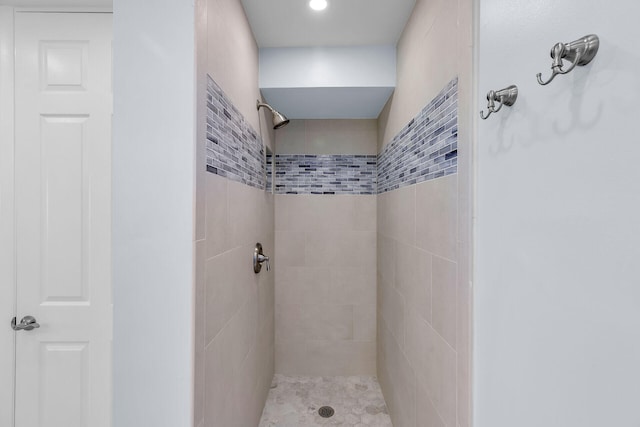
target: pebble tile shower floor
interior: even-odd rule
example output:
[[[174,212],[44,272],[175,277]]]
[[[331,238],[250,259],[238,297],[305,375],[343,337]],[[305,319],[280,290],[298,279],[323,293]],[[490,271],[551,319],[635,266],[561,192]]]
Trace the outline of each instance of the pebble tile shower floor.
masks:
[[[392,427],[392,425],[380,387],[375,377],[352,376],[348,377],[320,377],[288,376],[276,374],[270,390],[259,426],[264,427],[302,427],[325,426],[374,427]],[[335,410],[335,414],[329,418],[323,418],[317,413],[321,406],[330,406]]]

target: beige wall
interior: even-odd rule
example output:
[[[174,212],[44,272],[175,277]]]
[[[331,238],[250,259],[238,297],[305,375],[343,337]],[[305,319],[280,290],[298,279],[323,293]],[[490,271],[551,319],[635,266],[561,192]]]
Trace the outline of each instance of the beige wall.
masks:
[[[376,281],[375,268],[376,246],[376,195],[277,195],[275,199],[276,211],[276,372],[286,374],[309,375],[375,375],[376,367]],[[277,154],[376,154],[377,131],[375,120],[295,120],[277,133],[276,150]]]
[[[311,375],[374,375],[376,367],[375,356],[375,326],[376,304],[375,266],[376,246],[376,196],[348,195],[276,195],[276,251],[278,256],[276,275],[276,372],[284,374]]]
[[[429,426],[466,427],[470,425],[470,292],[469,288],[470,242],[470,205],[469,201],[471,170],[470,117],[472,57],[472,5],[470,0],[418,0],[412,16],[398,44],[398,78],[396,91],[383,110],[378,122],[378,147],[380,151],[454,76],[459,75],[459,119],[458,174],[401,188],[378,196],[378,375],[395,427],[418,427]]]
[[[349,154],[372,155],[378,154],[375,142],[377,138],[377,119],[326,119],[324,120],[291,120],[290,124],[278,130],[277,135],[276,154]]]
[[[264,110],[259,114],[254,107],[256,99],[261,98],[258,88],[258,50],[239,0],[198,0],[196,4],[197,60],[197,106],[196,207],[195,270],[196,276],[195,303],[194,426],[252,426],[258,423],[271,382],[274,368],[274,272],[264,269],[257,275],[253,273],[252,258],[255,242],[262,242],[266,255],[275,255],[273,194],[206,172],[205,129],[206,106],[205,101],[207,72],[217,82],[248,121],[261,135],[266,146],[273,147],[273,131],[268,127]]]
[[[471,57],[464,58],[458,53],[461,46],[466,46],[471,38],[471,15],[472,9],[471,0],[417,0],[414,10],[397,45],[397,74],[396,89],[382,111],[379,120],[378,147],[380,151],[431,99],[435,97],[456,74],[463,78],[463,68],[469,67],[469,78],[471,71]]]
[[[200,331],[199,342],[204,350],[198,361],[196,380],[196,394],[202,400],[196,408],[205,426],[234,425],[257,425],[273,375],[274,355],[274,272],[264,269],[256,275],[252,267],[252,254],[256,242],[261,242],[267,255],[274,255],[273,212],[273,196],[261,190],[209,173],[206,178],[207,190],[206,239],[197,242],[197,277],[204,285],[195,298],[201,315],[197,320]]]
[[[457,175],[452,175],[378,195],[378,343],[378,365],[379,377],[394,424],[398,426],[457,425],[456,403],[457,395],[456,367],[458,330],[457,325],[457,226],[456,221],[457,201]],[[433,424],[428,421],[432,418],[440,423]]]

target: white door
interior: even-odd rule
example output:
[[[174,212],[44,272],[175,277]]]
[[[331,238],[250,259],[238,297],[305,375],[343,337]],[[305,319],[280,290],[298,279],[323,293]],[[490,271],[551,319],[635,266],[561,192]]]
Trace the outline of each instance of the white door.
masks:
[[[38,329],[16,331],[16,427],[101,427],[111,425],[111,372],[112,308],[110,274],[110,175],[111,118],[112,110],[111,65],[111,14],[95,13],[23,13],[15,16],[15,173],[17,316],[18,324],[23,316],[33,316],[40,325]]]

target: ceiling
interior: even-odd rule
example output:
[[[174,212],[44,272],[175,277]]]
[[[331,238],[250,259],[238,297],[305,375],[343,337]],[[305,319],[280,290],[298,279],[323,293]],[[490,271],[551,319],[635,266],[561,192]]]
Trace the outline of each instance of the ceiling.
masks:
[[[415,0],[327,0],[329,4],[325,11],[318,12],[311,10],[308,5],[308,0],[241,0],[259,47],[345,46],[366,45],[395,45],[399,38],[415,4]]]
[[[280,79],[292,79],[289,83],[281,83],[277,87],[263,86],[262,61],[260,73],[261,90],[265,100],[291,118],[304,119],[349,118],[377,118],[394,88],[387,83],[370,85],[352,82],[348,85],[332,83],[313,85],[311,81],[314,74],[335,70],[339,73],[353,74],[354,70],[344,66],[344,60],[332,65],[321,61],[336,61],[329,54],[321,58],[318,53],[319,47],[330,49],[339,47],[354,49],[353,56],[358,57],[356,50],[370,46],[392,46],[394,49],[413,10],[416,0],[327,0],[329,6],[323,11],[317,12],[308,7],[309,0],[241,0],[257,43],[261,50],[261,59],[268,48],[281,48],[289,51],[291,55],[305,59],[306,66],[299,69],[282,64]],[[361,66],[355,72],[365,82],[369,80],[363,78],[379,68],[384,68],[388,59],[382,58],[383,64]],[[312,53],[308,55],[287,48],[302,48]],[[308,84],[300,84],[300,79],[309,79]],[[391,60],[395,72],[395,52]]]

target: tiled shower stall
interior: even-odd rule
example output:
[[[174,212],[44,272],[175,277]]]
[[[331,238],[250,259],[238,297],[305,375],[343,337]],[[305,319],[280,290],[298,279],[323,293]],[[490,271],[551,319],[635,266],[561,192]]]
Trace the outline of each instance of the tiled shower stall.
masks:
[[[343,425],[383,425],[410,426],[467,426],[469,413],[468,290],[464,289],[466,238],[459,200],[467,190],[466,144],[459,135],[466,130],[467,110],[459,110],[458,97],[468,95],[468,70],[454,58],[443,61],[438,72],[415,87],[429,61],[444,48],[435,38],[448,37],[455,53],[469,48],[459,41],[459,18],[466,16],[469,5],[444,3],[435,8],[419,2],[398,44],[398,79],[396,91],[377,119],[325,120],[296,120],[274,132],[263,113],[256,113],[258,50],[239,2],[198,1],[204,20],[198,25],[198,135],[197,174],[195,400],[195,426],[258,426],[266,400],[262,425],[281,425],[273,420],[298,420],[288,426],[319,422],[317,408],[332,403]],[[272,270],[254,274],[250,256],[258,241],[271,258]],[[339,400],[351,391],[360,390],[363,401],[349,406]],[[295,404],[282,396],[310,396],[322,401]],[[375,400],[379,383],[385,401]],[[231,47],[221,41],[231,37],[238,42]]]

